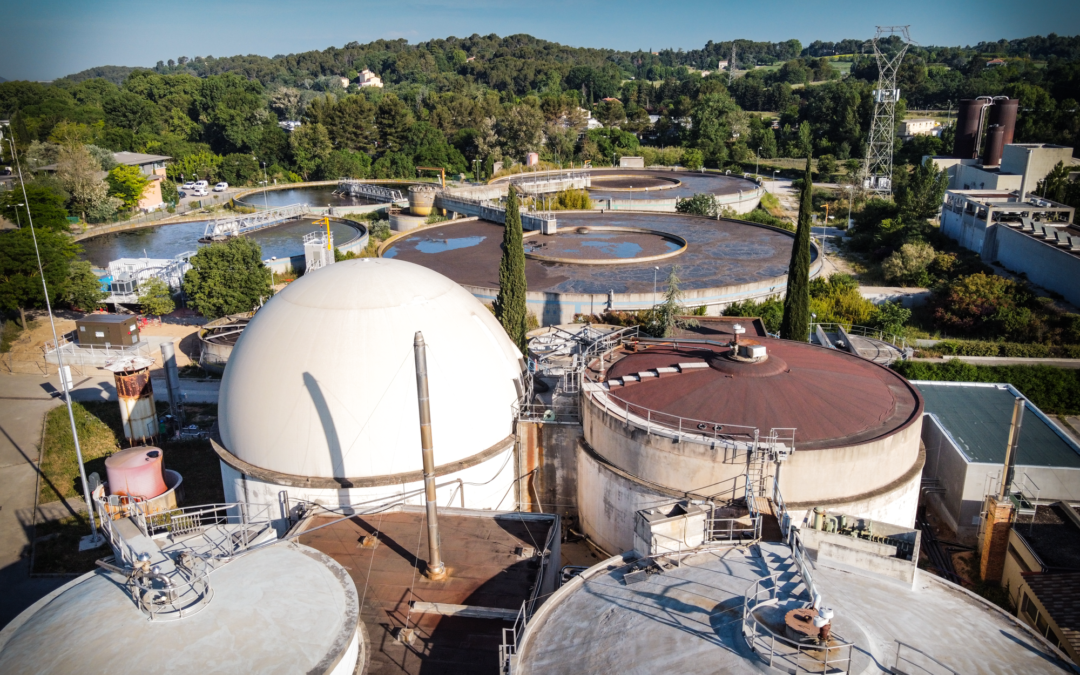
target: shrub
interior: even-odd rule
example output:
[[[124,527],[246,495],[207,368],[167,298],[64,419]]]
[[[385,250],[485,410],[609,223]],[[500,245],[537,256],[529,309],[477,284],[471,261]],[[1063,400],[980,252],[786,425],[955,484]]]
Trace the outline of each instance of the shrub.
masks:
[[[897,281],[904,285],[911,285],[926,286],[929,281],[928,268],[936,259],[936,253],[932,246],[923,242],[907,243],[882,263],[882,270],[886,279]]]
[[[1056,368],[1044,365],[988,366],[975,365],[958,360],[952,360],[941,365],[922,361],[901,361],[893,364],[893,369],[910,380],[922,380],[964,382],[1007,383],[1012,385],[1044,412],[1051,414],[1077,414],[1080,410],[1080,370]]]
[[[719,212],[715,198],[712,194],[706,193],[701,193],[689,198],[678,198],[676,204],[676,210],[680,213],[712,217],[716,217]]]
[[[586,189],[579,190],[569,189],[558,192],[554,201],[551,205],[552,210],[588,210],[593,208],[593,204]]]

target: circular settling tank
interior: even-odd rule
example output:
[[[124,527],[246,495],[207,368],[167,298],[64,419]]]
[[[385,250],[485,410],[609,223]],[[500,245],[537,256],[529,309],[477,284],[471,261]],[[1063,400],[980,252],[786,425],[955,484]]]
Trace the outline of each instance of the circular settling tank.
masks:
[[[654,191],[678,188],[683,182],[672,176],[653,174],[596,174],[591,177],[591,184],[590,191]]]
[[[636,352],[617,351],[605,372],[592,374],[598,385],[586,392],[583,411],[585,443],[578,462],[579,508],[585,532],[612,553],[632,548],[634,512],[688,492],[700,498],[739,495],[753,439],[795,449],[785,461],[769,468],[797,525],[814,505],[904,526],[913,525],[924,455],[920,450],[922,397],[897,373],[857,356],[798,342],[759,337],[753,339],[769,356],[756,362],[732,358],[731,348],[715,340],[651,345]]]
[[[676,235],[639,228],[624,228],[605,226],[592,227],[583,226],[571,229],[565,229],[549,235],[532,232],[525,235],[524,242],[525,256],[531,259],[555,263],[604,265],[652,262],[674,257],[684,252],[688,242]]]
[[[666,280],[675,264],[686,307],[706,306],[709,314],[717,314],[727,305],[748,299],[760,299],[784,294],[793,238],[792,232],[758,224],[677,214],[581,211],[556,213],[559,228],[556,235],[529,235],[525,271],[528,285],[527,308],[544,325],[572,323],[578,314],[597,315],[609,311],[633,311],[651,308],[667,288]],[[494,222],[468,219],[419,228],[387,241],[381,249],[382,257],[404,260],[429,267],[453,279],[486,304],[493,302],[498,292],[503,226]],[[812,249],[812,276],[821,270],[816,247]],[[686,242],[681,253],[673,244]],[[652,255],[668,256],[653,261]],[[557,255],[548,257],[547,248]]]
[[[260,189],[245,193],[236,201],[240,204],[256,208],[277,207],[295,204],[307,204],[313,207],[340,206],[358,206],[380,203],[369,199],[338,193],[339,186],[335,183],[322,185],[309,185],[277,187],[267,190]],[[377,183],[381,186],[404,191],[407,187],[407,183]]]
[[[170,258],[185,252],[195,250],[204,245],[198,241],[204,234],[207,221],[195,221],[154,226],[95,236],[81,241],[85,258],[97,267],[107,267],[109,262],[121,258]],[[287,258],[303,254],[302,236],[323,227],[314,224],[312,217],[286,222],[270,228],[242,235],[260,245],[263,259],[275,258]],[[341,247],[367,232],[364,225],[343,220],[331,219],[331,229],[336,247]]]

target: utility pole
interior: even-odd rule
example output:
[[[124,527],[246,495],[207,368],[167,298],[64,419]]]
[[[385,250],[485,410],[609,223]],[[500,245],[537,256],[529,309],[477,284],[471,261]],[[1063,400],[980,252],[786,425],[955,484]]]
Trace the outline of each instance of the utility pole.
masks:
[[[731,54],[729,62],[729,86],[733,83],[734,77],[735,64],[736,54],[736,46],[734,40],[732,43]]]
[[[863,188],[889,194],[891,190],[895,128],[895,107],[901,95],[897,86],[897,73],[904,55],[911,44],[908,25],[900,26],[878,26],[875,36],[871,41],[879,71],[878,87],[873,92],[875,104],[867,146],[866,160],[863,171]],[[894,52],[886,52],[891,37],[899,37],[903,44]]]

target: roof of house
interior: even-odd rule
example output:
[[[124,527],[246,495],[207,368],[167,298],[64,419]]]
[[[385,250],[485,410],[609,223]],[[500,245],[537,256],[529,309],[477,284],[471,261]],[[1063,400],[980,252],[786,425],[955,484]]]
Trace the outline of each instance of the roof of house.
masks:
[[[919,381],[913,383],[922,394],[925,404],[925,411],[934,415],[948,431],[970,462],[1000,464],[1004,462],[1015,397],[1006,384],[951,383]],[[1080,468],[1080,447],[1053,427],[1029,400],[1024,415],[1016,461],[1017,465]]]
[[[1062,502],[1037,507],[1033,515],[1017,515],[1013,531],[1025,541],[1046,567],[1048,571],[1080,571],[1080,515],[1074,507]]]
[[[114,160],[119,164],[134,166],[139,166],[151,163],[167,161],[173,157],[167,156],[128,152],[118,152],[113,155]]]
[[[1039,600],[1061,631],[1063,639],[1071,644],[1074,652],[1080,651],[1080,572],[1057,574],[1035,574],[1025,576],[1025,580],[1032,592]]]

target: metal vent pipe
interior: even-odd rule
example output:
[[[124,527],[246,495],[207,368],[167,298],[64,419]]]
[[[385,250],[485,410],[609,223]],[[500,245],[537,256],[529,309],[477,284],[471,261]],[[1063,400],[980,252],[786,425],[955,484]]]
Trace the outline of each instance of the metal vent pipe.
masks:
[[[1025,405],[1025,400],[1021,397],[1016,397],[1010,427],[1007,450],[1002,475],[1002,481],[999,492],[999,501],[1005,500],[1009,495],[1014,476],[1016,459]]]
[[[414,338],[415,365],[417,384],[425,493],[429,554],[429,559],[425,573],[428,578],[438,580],[446,577],[446,569],[441,559],[439,531],[438,527],[435,476],[435,467],[433,452],[426,353],[426,345],[421,332],[417,331]]]

